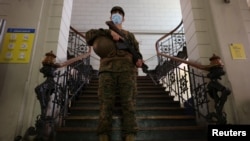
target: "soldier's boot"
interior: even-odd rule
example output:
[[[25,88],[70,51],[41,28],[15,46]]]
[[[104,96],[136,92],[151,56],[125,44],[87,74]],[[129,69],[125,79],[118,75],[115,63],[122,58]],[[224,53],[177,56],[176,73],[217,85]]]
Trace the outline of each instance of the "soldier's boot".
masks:
[[[133,134],[128,134],[127,136],[126,134],[125,141],[135,141],[135,135]]]
[[[109,141],[109,136],[105,134],[101,134],[103,135],[99,135],[99,141]]]

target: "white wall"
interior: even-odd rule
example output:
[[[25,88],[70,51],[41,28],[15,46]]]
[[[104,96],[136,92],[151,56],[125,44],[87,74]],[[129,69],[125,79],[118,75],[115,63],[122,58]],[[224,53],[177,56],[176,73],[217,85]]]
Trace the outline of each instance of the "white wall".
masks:
[[[62,62],[66,61],[67,57],[67,49],[70,26],[71,16],[73,1],[71,0],[64,0],[62,1],[60,0],[60,5],[62,9],[63,10],[59,13],[58,21],[60,18],[59,37],[57,51],[57,60],[61,62]],[[58,25],[57,23],[56,25]]]
[[[244,24],[246,31],[248,35],[248,39],[250,42],[250,17],[249,13],[250,9],[250,0],[247,0],[247,6],[245,0],[240,0],[239,5],[241,10],[241,14]]]

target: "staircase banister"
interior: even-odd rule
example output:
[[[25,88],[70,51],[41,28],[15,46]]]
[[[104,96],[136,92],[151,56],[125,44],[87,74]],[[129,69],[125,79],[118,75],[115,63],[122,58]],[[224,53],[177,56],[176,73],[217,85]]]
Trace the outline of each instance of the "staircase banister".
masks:
[[[61,68],[69,65],[79,60],[89,57],[91,53],[91,49],[89,49],[87,53],[82,54],[76,57],[70,59],[62,63],[57,63],[58,67]],[[85,39],[85,36],[81,33],[71,26],[70,25],[70,29],[74,32],[80,36]]]
[[[186,64],[196,68],[199,69],[207,71],[209,71],[210,68],[214,66],[225,66],[222,64],[217,64],[203,65],[190,61],[189,61],[176,57],[161,53],[156,53],[159,55],[172,59],[176,61],[178,61]]]
[[[89,49],[89,51],[85,54],[83,54],[79,56],[72,58],[62,63],[59,63],[57,64],[59,68],[61,68],[69,65],[77,61],[88,57],[88,55],[89,57],[91,53],[91,49]]]
[[[167,33],[159,39],[156,41],[155,46],[157,54],[159,53],[158,49],[159,45],[159,42],[165,38],[172,34],[178,29],[179,29],[179,26],[180,28],[183,23],[183,20],[181,20],[180,24],[174,29],[168,33]]]
[[[85,39],[86,38],[85,35],[84,35],[71,26],[70,25],[70,29]]]

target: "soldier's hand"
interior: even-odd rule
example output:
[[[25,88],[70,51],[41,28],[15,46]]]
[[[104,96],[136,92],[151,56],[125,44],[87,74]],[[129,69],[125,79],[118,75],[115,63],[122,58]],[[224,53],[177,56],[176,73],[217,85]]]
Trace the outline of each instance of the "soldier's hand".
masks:
[[[137,68],[138,67],[142,67],[142,66],[144,62],[142,59],[138,59],[136,63]]]

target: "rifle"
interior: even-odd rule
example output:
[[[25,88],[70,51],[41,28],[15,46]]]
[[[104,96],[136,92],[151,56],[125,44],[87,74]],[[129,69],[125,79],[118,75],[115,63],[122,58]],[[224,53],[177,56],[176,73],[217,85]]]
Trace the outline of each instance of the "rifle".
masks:
[[[142,59],[142,56],[136,51],[132,45],[130,40],[126,38],[125,34],[115,26],[115,24],[111,21],[106,21],[106,23],[109,27],[112,30],[118,34],[122,37],[122,40],[128,50],[132,55],[133,57],[133,61],[136,63],[138,59]],[[148,73],[148,66],[144,63],[143,62],[141,69],[142,67],[142,69],[144,73]]]

